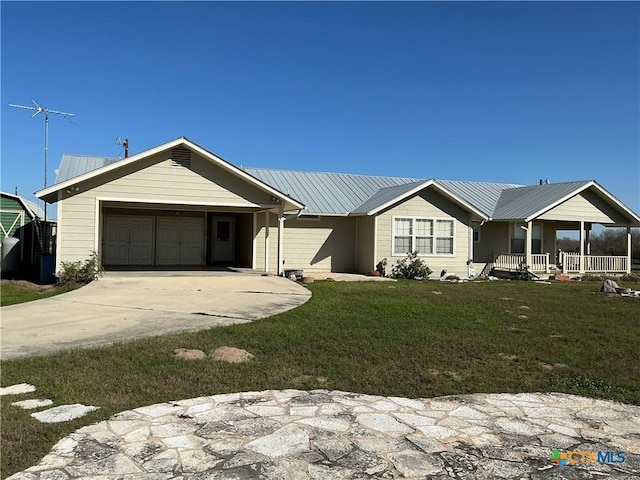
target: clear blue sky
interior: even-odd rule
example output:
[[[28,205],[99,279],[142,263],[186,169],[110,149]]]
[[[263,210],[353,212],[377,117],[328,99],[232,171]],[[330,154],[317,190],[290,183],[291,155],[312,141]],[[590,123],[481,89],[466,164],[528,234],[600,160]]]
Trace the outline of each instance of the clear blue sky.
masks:
[[[8,102],[29,105],[33,97],[46,107],[76,113],[74,119],[50,116],[49,181],[51,185],[63,153],[121,156],[116,137],[129,138],[133,154],[183,135],[237,165],[245,166],[532,184],[545,177],[553,182],[595,179],[634,210],[640,212],[640,2],[284,2],[67,2],[1,2],[2,190],[12,192],[15,185],[27,199],[43,185],[44,118],[32,119],[29,112],[8,107]]]

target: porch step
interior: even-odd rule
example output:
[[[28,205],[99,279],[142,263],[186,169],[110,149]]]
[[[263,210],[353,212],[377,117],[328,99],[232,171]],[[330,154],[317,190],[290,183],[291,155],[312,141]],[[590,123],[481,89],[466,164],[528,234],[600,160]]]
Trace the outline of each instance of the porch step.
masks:
[[[482,277],[484,277],[489,276],[494,266],[493,262],[490,262],[486,264],[482,270],[479,276]]]

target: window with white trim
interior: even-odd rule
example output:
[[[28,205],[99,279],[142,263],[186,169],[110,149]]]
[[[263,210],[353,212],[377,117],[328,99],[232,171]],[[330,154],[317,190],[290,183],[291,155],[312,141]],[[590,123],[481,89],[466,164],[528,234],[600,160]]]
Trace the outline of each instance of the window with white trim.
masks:
[[[419,255],[453,255],[454,237],[454,220],[444,219],[416,218],[410,217],[393,217],[393,255],[405,255],[411,252],[417,251]]]
[[[454,229],[453,220],[436,220],[436,254],[453,254],[454,234]]]

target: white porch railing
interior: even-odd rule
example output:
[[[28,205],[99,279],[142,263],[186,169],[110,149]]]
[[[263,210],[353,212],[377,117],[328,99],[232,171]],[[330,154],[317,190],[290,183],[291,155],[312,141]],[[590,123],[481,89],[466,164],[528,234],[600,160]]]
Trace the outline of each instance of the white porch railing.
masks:
[[[626,273],[628,270],[628,257],[624,256],[610,256],[584,255],[584,273]],[[560,263],[561,261],[563,273],[580,273],[580,257],[579,253],[567,252],[561,252]]]
[[[499,254],[494,261],[494,268],[502,270],[517,271],[522,264],[525,264],[526,260],[525,254]],[[550,262],[550,257],[549,253],[545,253],[541,254],[531,254],[531,262],[530,271],[535,272],[540,272],[549,273]]]

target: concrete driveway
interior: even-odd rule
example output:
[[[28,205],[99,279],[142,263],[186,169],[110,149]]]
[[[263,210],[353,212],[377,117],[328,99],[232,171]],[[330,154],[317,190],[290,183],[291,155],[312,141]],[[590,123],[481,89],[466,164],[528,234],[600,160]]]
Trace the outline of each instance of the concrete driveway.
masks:
[[[306,302],[312,295],[307,289],[287,279],[231,272],[157,272],[149,273],[115,272],[106,274],[102,278],[80,289],[57,296],[28,303],[2,307],[0,329],[0,360],[48,354],[59,350],[104,345],[133,339],[249,322],[289,310]]]

